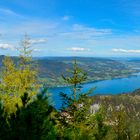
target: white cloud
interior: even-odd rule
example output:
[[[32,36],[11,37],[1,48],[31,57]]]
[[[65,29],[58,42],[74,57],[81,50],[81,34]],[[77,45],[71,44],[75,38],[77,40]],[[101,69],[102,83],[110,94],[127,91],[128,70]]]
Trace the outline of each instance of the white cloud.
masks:
[[[66,21],[70,19],[70,16],[64,16],[63,15],[62,20],[64,20]]]
[[[85,51],[89,51],[91,49],[80,47],[73,47],[69,48],[66,50],[78,52],[77,51],[79,52],[80,50],[81,52]]]
[[[112,30],[110,29],[99,29],[91,27],[84,26],[79,24],[74,24],[73,27],[74,32],[75,31],[79,31],[83,32],[83,31],[91,34],[92,35],[98,35],[96,36],[101,35],[111,34],[112,32]]]
[[[17,24],[7,25],[6,24],[0,25],[0,29],[3,34],[12,35],[18,35],[18,36],[25,33],[29,33],[29,34],[41,36],[42,34],[42,36],[47,35],[45,36],[51,35],[56,32],[57,23],[53,23],[48,21],[42,21],[34,20],[30,21],[24,20],[26,21],[21,21]]]
[[[19,16],[17,17],[23,17],[21,15],[10,9],[0,8],[0,13],[8,16],[17,16],[15,17]]]
[[[31,38],[30,43],[35,44],[46,43],[47,41],[47,39],[32,39]]]
[[[64,37],[75,39],[84,40],[92,39],[96,37],[103,37],[107,35],[111,35],[112,34],[112,30],[110,29],[99,29],[85,26],[77,24],[75,24],[72,26],[72,30],[68,32],[61,33],[60,35]]]
[[[2,43],[0,43],[0,49],[4,50],[11,49],[9,50],[14,50],[15,49],[12,45],[8,44],[4,43],[6,44]]]
[[[121,49],[122,48],[119,49],[115,48],[111,50],[114,52],[125,53],[140,53],[140,50],[133,50]]]
[[[42,51],[39,49],[33,49],[33,51],[38,52]]]

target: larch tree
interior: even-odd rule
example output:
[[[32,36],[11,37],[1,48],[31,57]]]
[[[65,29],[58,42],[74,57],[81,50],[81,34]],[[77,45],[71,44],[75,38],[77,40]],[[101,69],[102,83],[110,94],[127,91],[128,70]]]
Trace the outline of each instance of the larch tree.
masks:
[[[3,103],[5,110],[5,111],[10,113],[15,111],[16,109],[15,105],[22,106],[22,104],[21,97],[26,93],[28,93],[28,97],[30,98],[30,101],[34,95],[38,92],[39,85],[37,82],[37,71],[32,66],[32,57],[31,55],[32,51],[31,46],[31,42],[28,36],[26,34],[23,39],[22,39],[20,43],[21,45],[19,49],[20,54],[18,60],[17,59],[15,64],[12,58],[6,56],[3,61],[3,67],[1,76],[0,87],[0,97]]]

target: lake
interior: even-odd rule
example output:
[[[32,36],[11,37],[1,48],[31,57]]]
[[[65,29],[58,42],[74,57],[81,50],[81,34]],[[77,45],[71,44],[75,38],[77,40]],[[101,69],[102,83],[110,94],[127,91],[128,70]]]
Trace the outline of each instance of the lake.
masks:
[[[138,73],[126,78],[119,78],[110,80],[106,80],[95,82],[86,83],[82,85],[81,93],[82,92],[87,92],[90,88],[95,87],[96,87],[96,88],[92,94],[91,95],[99,94],[100,95],[114,94],[118,94],[126,92],[130,92],[135,90],[139,88],[140,88],[140,73]],[[58,109],[60,108],[61,104],[61,100],[60,95],[59,97],[60,92],[65,92],[63,93],[70,94],[71,92],[71,88],[69,87],[53,87],[55,88],[51,88],[47,91],[49,91],[50,94],[51,92],[51,97],[53,101],[53,105]]]

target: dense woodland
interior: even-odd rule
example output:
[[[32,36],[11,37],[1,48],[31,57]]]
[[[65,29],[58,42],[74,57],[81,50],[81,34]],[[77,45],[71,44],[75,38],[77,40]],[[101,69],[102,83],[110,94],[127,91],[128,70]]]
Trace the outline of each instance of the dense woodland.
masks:
[[[60,140],[120,140],[140,140],[140,91],[138,90],[133,93],[129,94],[125,94],[112,96],[97,96],[89,97],[90,93],[93,93],[94,87],[86,93],[81,94],[80,90],[82,86],[82,83],[86,81],[88,77],[86,72],[77,65],[78,61],[74,60],[71,67],[68,69],[69,75],[65,75],[63,72],[62,78],[66,83],[73,86],[73,90],[71,94],[67,96],[67,93],[60,93],[61,98],[63,103],[60,110],[56,110],[51,104],[48,97],[47,90],[40,82],[38,76],[39,69],[37,68],[36,64],[32,65],[33,61],[31,55],[30,43],[29,39],[26,35],[21,43],[20,54],[17,62],[13,61],[10,57],[3,57],[3,65],[1,70],[0,87],[0,140]],[[45,65],[47,68],[47,63]]]

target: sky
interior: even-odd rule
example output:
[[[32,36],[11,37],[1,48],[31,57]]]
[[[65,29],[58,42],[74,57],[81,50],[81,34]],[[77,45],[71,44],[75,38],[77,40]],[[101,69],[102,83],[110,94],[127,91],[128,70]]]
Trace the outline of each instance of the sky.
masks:
[[[18,55],[17,47],[20,47],[20,42],[23,38],[25,34],[28,34],[31,40],[33,50],[33,56],[70,56],[111,57],[140,57],[140,0],[0,0],[0,55]]]

